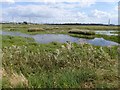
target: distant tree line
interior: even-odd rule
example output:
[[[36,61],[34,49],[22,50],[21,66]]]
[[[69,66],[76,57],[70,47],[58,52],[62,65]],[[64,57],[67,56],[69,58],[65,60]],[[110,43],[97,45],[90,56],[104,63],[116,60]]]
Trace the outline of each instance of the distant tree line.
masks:
[[[84,24],[80,23],[65,23],[63,24],[47,24],[50,25],[77,25],[88,26],[86,25],[91,26],[97,26],[95,25],[100,26],[117,26],[113,24],[107,25],[109,24],[99,24],[91,23],[87,24],[83,23]]]
[[[88,26],[120,26],[120,25],[108,24],[101,24],[91,23],[85,24],[87,23],[58,23],[60,24],[56,23],[44,23],[42,24],[49,25],[75,25]],[[40,24],[38,23],[30,23],[26,21],[22,21],[24,22],[3,22],[0,24],[27,24],[25,25],[30,24]]]
[[[30,24],[38,24],[36,23],[30,23],[26,21],[22,21],[24,22],[4,22],[0,23],[1,24],[27,24],[25,25]]]

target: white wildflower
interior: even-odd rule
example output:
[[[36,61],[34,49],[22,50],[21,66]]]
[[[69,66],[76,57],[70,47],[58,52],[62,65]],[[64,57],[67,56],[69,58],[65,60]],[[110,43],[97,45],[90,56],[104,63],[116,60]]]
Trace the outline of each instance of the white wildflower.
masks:
[[[56,54],[59,55],[60,53],[59,49],[56,49]]]

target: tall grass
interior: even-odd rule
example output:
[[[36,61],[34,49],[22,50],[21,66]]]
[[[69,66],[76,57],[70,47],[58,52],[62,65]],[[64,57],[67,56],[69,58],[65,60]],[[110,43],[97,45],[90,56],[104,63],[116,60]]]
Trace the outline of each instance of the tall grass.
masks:
[[[118,72],[117,68],[118,64],[118,55],[117,57],[118,50],[118,46],[104,47],[93,46],[88,44],[81,44],[79,45],[75,43],[71,43],[69,42],[65,44],[56,43],[44,44],[30,43],[32,42],[22,43],[21,45],[17,45],[17,42],[15,42],[9,45],[5,44],[4,45],[2,49],[3,55],[3,63],[2,61],[3,67],[3,88],[6,87],[16,88],[19,87],[40,88],[117,88],[118,86]],[[2,42],[5,43],[5,40]]]

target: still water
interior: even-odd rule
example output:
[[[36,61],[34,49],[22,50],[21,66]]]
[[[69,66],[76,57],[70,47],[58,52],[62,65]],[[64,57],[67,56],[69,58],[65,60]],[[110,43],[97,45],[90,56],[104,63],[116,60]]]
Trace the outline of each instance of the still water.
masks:
[[[112,35],[116,36],[119,35],[115,33],[119,31],[113,30],[108,30],[110,31],[104,30],[98,30],[94,32],[97,34],[100,34],[112,36]]]
[[[87,43],[98,46],[107,46],[114,45],[118,45],[118,43],[112,41],[106,40],[102,38],[87,39],[83,38],[78,38],[63,34],[39,34],[33,35],[25,34],[18,32],[10,32],[2,31],[2,33],[0,34],[5,35],[15,36],[28,37],[33,38],[36,42],[41,43],[46,43],[55,42],[66,43],[67,41],[79,43],[77,44],[86,43]]]

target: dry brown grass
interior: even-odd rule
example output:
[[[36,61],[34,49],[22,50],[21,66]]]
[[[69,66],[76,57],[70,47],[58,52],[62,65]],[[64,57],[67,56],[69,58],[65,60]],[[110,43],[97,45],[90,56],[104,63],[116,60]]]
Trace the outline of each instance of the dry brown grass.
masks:
[[[3,77],[6,77],[8,81],[9,82],[11,87],[16,87],[20,85],[22,86],[26,86],[27,88],[28,84],[28,81],[25,76],[21,73],[22,74],[18,74],[14,72],[13,72],[10,74],[9,74],[4,70],[6,69],[2,69],[0,70],[1,78]],[[1,80],[2,80],[3,79],[1,79]]]
[[[83,83],[81,88],[95,88],[95,85],[91,82],[87,82]]]
[[[2,82],[2,77],[5,73],[1,68],[0,70],[0,82]]]
[[[9,78],[11,86],[15,87],[19,85],[26,86],[28,86],[28,81],[23,74],[18,75],[17,73],[13,73],[10,78],[10,80]]]

